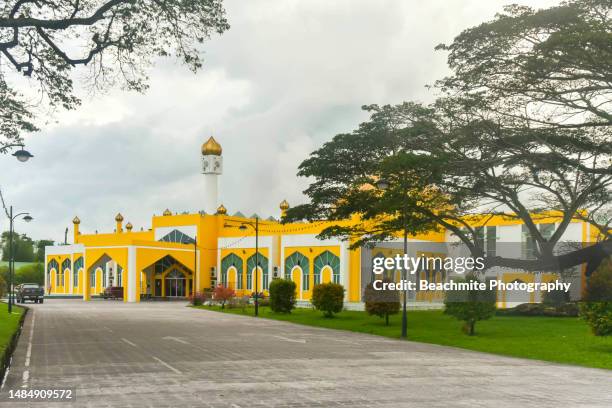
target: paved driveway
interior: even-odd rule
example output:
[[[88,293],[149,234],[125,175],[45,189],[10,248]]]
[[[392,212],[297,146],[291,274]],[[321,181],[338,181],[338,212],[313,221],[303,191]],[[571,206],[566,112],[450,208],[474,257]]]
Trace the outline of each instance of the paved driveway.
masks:
[[[403,407],[442,407],[461,406],[507,407],[612,406],[612,371],[565,366],[497,356],[439,346],[390,340],[374,336],[306,327],[287,323],[190,309],[183,303],[151,303],[131,304],[109,301],[48,300],[44,305],[32,305],[3,393],[26,386],[30,388],[76,388],[76,406],[227,407],[337,407]],[[27,404],[0,403],[0,406],[23,406]],[[36,403],[35,408],[53,405]]]

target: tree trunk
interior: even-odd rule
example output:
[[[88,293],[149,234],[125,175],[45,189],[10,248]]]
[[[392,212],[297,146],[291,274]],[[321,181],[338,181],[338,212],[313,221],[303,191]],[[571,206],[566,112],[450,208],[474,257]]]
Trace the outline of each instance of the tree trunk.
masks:
[[[387,312],[385,315],[385,325],[388,326],[389,324],[389,315]]]
[[[473,336],[475,333],[475,322],[476,321],[472,320],[468,322],[469,330],[468,334],[471,336]]]

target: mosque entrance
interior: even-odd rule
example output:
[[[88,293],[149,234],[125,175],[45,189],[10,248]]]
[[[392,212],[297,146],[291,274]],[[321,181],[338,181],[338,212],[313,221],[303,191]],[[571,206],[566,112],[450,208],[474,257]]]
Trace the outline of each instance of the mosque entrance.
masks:
[[[187,294],[187,286],[185,277],[182,273],[175,269],[166,275],[165,280],[165,297],[185,297]]]
[[[143,270],[143,278],[141,283],[143,292],[145,298],[184,298],[188,296],[193,289],[193,271],[188,268],[171,256],[169,255],[162,258]],[[144,287],[147,288],[145,293]]]

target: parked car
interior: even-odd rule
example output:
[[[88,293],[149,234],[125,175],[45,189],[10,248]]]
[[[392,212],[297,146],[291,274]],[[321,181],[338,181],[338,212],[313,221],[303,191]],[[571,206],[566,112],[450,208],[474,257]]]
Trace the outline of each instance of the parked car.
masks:
[[[15,297],[17,303],[23,303],[27,300],[35,301],[33,303],[43,303],[44,299],[44,288],[38,284],[32,283],[24,283],[16,287],[16,293]]]
[[[123,291],[124,293],[123,287],[106,287],[104,291],[100,293],[100,297],[104,299],[123,299]]]

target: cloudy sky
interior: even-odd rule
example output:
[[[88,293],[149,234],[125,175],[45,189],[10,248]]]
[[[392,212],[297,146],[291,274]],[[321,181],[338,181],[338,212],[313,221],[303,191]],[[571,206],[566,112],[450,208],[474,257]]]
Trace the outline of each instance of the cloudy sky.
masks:
[[[279,215],[278,204],[284,198],[294,205],[305,200],[301,193],[308,181],[296,177],[297,166],[309,153],[338,133],[350,131],[367,118],[359,108],[365,104],[397,103],[406,100],[429,101],[432,96],[424,87],[447,73],[445,54],[432,50],[438,43],[447,42],[464,29],[489,19],[510,0],[422,0],[227,0],[226,5],[231,30],[205,44],[205,69],[195,75],[172,61],[160,61],[151,72],[151,89],[144,95],[115,91],[86,101],[78,111],[57,114],[55,122],[26,140],[27,147],[36,157],[25,164],[8,157],[0,157],[0,185],[8,202],[20,211],[30,211],[36,221],[15,227],[36,239],[47,238],[61,240],[74,215],[80,216],[82,232],[113,231],[115,213],[120,212],[139,229],[150,227],[150,217],[168,208],[174,211],[192,211],[202,209],[203,182],[200,172],[200,145],[212,134],[223,145],[224,173],[220,180],[220,200],[231,213],[239,210],[246,214]],[[517,2],[545,7],[558,2],[551,0]],[[9,229],[2,218],[1,229]]]

